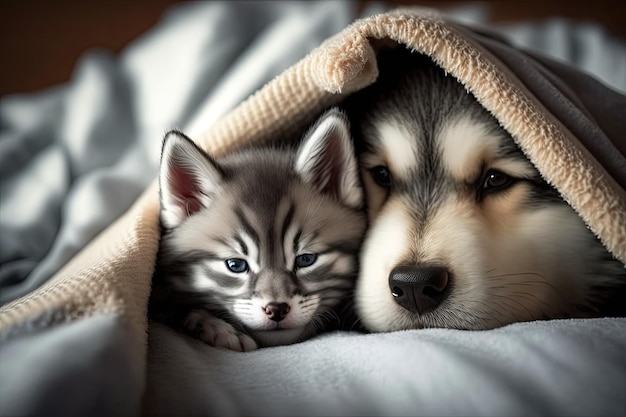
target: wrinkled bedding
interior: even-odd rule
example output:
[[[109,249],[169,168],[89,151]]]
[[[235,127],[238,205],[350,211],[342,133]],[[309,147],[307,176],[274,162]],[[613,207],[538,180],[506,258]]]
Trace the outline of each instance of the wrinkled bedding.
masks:
[[[366,335],[344,332],[323,335],[303,343],[242,354],[217,350],[156,323],[149,323],[147,364],[140,364],[117,311],[113,310],[48,327],[45,310],[37,320],[0,329],[0,415],[417,415],[626,415],[626,319],[618,318],[521,323],[482,333],[437,329]],[[357,18],[387,10],[375,2],[358,15],[355,4],[347,2],[210,2],[184,4],[172,8],[155,28],[131,44],[119,57],[102,50],[91,50],[78,63],[70,83],[34,94],[3,97],[0,103],[0,306],[32,292],[67,264],[69,260],[132,206],[156,177],[161,140],[167,129],[179,128],[196,138],[250,95]],[[546,22],[527,22],[492,28],[516,45],[578,67],[622,94],[626,94],[626,42],[613,38],[599,26],[552,19]],[[481,24],[486,16],[480,7],[462,7],[450,13],[466,24]]]
[[[343,333],[324,335],[302,344],[264,349],[245,355],[208,348],[199,341],[173,336],[170,330],[156,323],[151,327],[150,360],[146,410],[151,415],[193,415],[196,410],[208,410],[207,414],[224,415],[270,415],[283,416],[306,415],[340,415],[361,416],[384,415],[466,416],[575,415],[587,416],[624,415],[626,380],[624,320],[599,319],[526,323],[520,323],[491,331],[479,332],[433,329],[371,335]]]

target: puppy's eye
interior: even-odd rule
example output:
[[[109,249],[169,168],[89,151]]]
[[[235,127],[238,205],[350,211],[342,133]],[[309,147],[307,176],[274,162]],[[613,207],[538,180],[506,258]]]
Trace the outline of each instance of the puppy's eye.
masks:
[[[483,180],[482,187],[482,191],[491,193],[501,191],[511,186],[515,181],[515,179],[499,171],[495,170],[488,170],[485,175]]]
[[[386,188],[390,188],[392,184],[392,178],[391,174],[386,166],[381,165],[370,169],[370,172],[375,182],[382,187]]]
[[[301,254],[303,255],[298,255],[295,260],[296,265],[298,268],[302,268],[310,266],[314,264],[317,258],[317,255],[313,254]]]
[[[247,272],[249,269],[248,265],[246,261],[242,259],[232,258],[234,259],[228,259],[224,262],[229,270],[234,273],[240,273]]]

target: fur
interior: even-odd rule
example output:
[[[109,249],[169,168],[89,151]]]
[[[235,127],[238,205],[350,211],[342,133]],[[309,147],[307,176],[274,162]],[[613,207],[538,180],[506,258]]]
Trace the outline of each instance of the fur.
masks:
[[[210,345],[233,350],[248,351],[258,347],[294,343],[312,336],[338,318],[338,308],[350,299],[358,270],[358,252],[366,226],[362,187],[346,118],[340,111],[332,110],[323,115],[309,130],[297,150],[271,147],[241,150],[218,160],[213,159],[180,132],[170,132],[164,140],[160,176],[162,238],[159,251],[150,308],[151,315],[199,338]]]
[[[545,182],[511,137],[465,88],[426,57],[402,48],[381,51],[379,62],[380,76],[376,83],[349,98],[344,105],[352,124],[367,198],[369,225],[361,256],[361,272],[356,286],[355,304],[363,325],[371,331],[386,331],[430,327],[469,329],[487,329],[521,321],[573,317],[591,317],[605,314],[617,294],[622,294],[626,277],[624,266],[612,257],[555,189]]]

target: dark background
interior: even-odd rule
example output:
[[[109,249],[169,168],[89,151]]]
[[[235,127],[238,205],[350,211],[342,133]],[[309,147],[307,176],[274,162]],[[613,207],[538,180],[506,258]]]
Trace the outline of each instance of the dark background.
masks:
[[[2,59],[0,66],[0,96],[10,93],[31,92],[68,81],[78,57],[89,47],[100,47],[118,53],[131,41],[153,26],[167,8],[183,1],[177,0],[136,0],[82,1],[2,0],[0,4],[0,51]],[[442,8],[478,3],[487,5],[491,22],[539,21],[551,17],[564,17],[586,22],[595,21],[605,26],[610,33],[626,39],[626,0],[599,0],[589,1],[567,0],[541,0],[443,1],[430,1],[392,0],[390,4],[414,4]],[[360,6],[366,5],[367,1],[359,1]]]

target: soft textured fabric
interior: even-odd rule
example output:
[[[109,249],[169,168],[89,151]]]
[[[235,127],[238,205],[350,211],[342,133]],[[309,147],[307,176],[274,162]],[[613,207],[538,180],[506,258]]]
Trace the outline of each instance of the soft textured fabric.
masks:
[[[623,354],[626,349],[626,319],[598,319],[520,323],[485,332],[432,329],[361,335],[343,332],[324,335],[300,344],[263,349],[244,354],[214,349],[195,339],[180,336],[161,324],[153,323],[150,328],[148,383],[144,409],[147,415],[196,415],[199,411],[222,416],[260,415],[267,416],[324,416],[328,415],[363,416],[520,416],[524,415],[617,416],[626,413],[626,361]]]
[[[331,2],[211,2],[183,4],[166,14],[158,27],[129,46],[118,58],[97,49],[83,56],[70,83],[34,95],[3,97],[0,106],[0,372],[0,413],[90,414],[103,400],[102,413],[135,414],[143,392],[146,412],[191,410],[200,415],[282,414],[491,415],[513,414],[624,415],[626,400],[617,394],[624,391],[626,322],[622,319],[582,320],[526,323],[486,332],[461,332],[443,329],[371,335],[331,334],[300,344],[246,354],[219,351],[147,321],[146,307],[158,241],[158,198],[155,180],[162,136],[170,128],[180,128],[217,156],[242,145],[296,137],[320,111],[376,80],[375,52],[392,39],[426,53],[465,84],[511,133],[548,180],[556,186],[611,251],[623,261],[626,254],[624,168],[626,46],[596,26],[554,21],[489,29],[474,24],[481,21],[481,8],[465,7],[445,17],[426,9],[387,10],[375,3],[357,19],[355,3]],[[94,385],[111,391],[105,397]]]
[[[16,416],[50,415],[70,417],[138,415],[141,410],[141,399],[144,383],[143,363],[136,361],[129,328],[115,314],[97,315],[93,316],[2,342],[0,353],[0,416]]]

